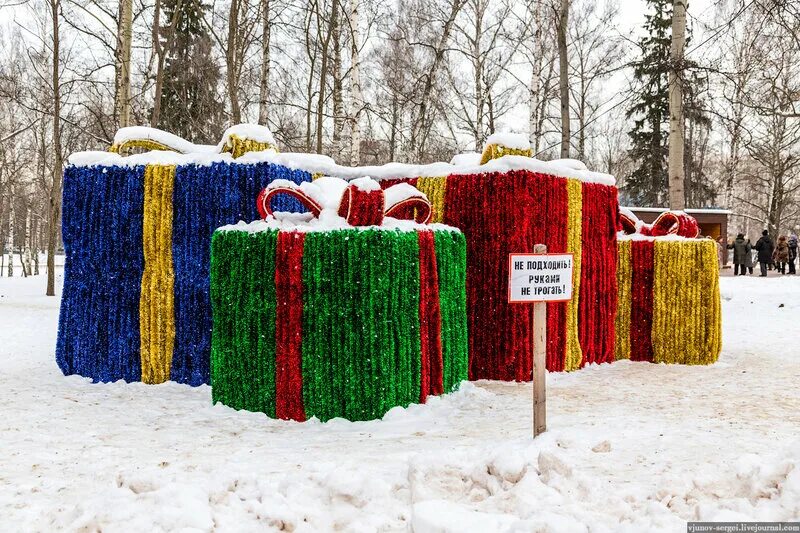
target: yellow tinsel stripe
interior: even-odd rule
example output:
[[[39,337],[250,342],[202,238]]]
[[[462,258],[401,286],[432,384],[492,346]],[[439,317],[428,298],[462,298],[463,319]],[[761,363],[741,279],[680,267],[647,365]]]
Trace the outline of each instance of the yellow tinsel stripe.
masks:
[[[141,285],[140,310],[141,381],[145,383],[161,383],[169,380],[175,334],[174,299],[174,271],[172,255],[173,191],[175,166],[149,165],[145,168],[144,183],[143,234],[144,268]]]
[[[233,158],[237,158],[249,152],[257,152],[271,149],[277,151],[277,147],[271,143],[254,141],[254,140],[240,137],[236,135],[230,135],[228,141],[223,149],[223,153],[231,153]]]
[[[128,153],[134,149],[139,148],[150,151],[153,150],[178,152],[178,150],[157,141],[146,139],[131,139],[118,144],[113,144],[109,149],[110,152],[117,153],[123,156],[126,152]]]
[[[316,180],[324,176],[324,175],[322,172],[312,173],[312,181]]]
[[[532,157],[532,151],[530,148],[526,149],[521,149],[509,148],[505,146],[496,144],[491,144],[486,146],[482,155],[480,164],[482,165],[488,162],[488,161],[502,157],[506,155],[516,155],[528,157]]]
[[[631,265],[631,240],[622,240],[617,242],[617,268],[618,300],[617,313],[615,321],[615,360],[630,359],[630,345],[631,297],[632,270]]]
[[[721,347],[721,318],[718,263],[716,243],[709,239],[693,239],[681,241],[657,240],[654,249],[653,312],[652,337],[654,362],[689,364],[711,364],[717,360]]]
[[[576,179],[567,179],[568,208],[567,217],[567,252],[573,254],[573,298],[567,303],[566,322],[566,351],[564,365],[564,370],[568,371],[580,369],[582,359],[582,352],[579,340],[578,323],[582,249],[582,183]]]
[[[439,223],[443,222],[443,218],[445,206],[445,197],[447,181],[447,176],[441,176],[437,177],[420,177],[417,181],[417,188],[426,195],[432,206],[432,214],[431,223]]]

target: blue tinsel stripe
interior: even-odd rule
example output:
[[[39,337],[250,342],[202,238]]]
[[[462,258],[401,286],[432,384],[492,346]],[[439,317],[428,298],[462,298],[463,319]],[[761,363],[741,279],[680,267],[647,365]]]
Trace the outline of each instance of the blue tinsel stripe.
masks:
[[[185,165],[177,168],[173,196],[173,259],[175,270],[175,313],[176,335],[170,377],[174,381],[196,386],[210,381],[211,308],[209,290],[210,244],[213,232],[217,227],[243,220],[248,222],[258,218],[255,201],[259,192],[273,179],[287,179],[297,183],[312,180],[309,173],[267,163],[251,164],[216,163],[210,166]],[[277,198],[272,207],[277,210],[299,212],[304,209],[295,199]]]
[[[65,374],[79,374],[97,381],[139,381],[141,371],[139,337],[139,295],[143,265],[142,238],[143,167],[126,168],[118,167],[67,167],[64,178],[62,235],[66,254],[65,275],[56,352],[57,363]]]

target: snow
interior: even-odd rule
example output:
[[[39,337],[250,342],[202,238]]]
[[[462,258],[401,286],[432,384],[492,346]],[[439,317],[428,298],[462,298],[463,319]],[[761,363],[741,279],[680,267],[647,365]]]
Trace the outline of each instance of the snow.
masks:
[[[371,177],[376,180],[442,176],[504,172],[512,170],[527,170],[559,177],[574,178],[582,181],[610,185],[616,184],[614,176],[581,168],[572,160],[544,161],[530,157],[509,155],[492,160],[482,166],[479,159],[454,157],[455,164],[440,162],[423,165],[389,163],[379,166],[350,167],[337,165],[331,158],[314,154],[292,153],[280,153],[270,150],[257,152],[249,152],[234,160],[228,152],[223,154],[204,151],[193,153],[181,153],[162,151],[155,151],[123,157],[115,153],[92,151],[78,152],[69,156],[68,163],[75,166],[134,166],[150,164],[177,165],[210,165],[216,162],[256,163],[267,162],[326,176],[335,176],[350,180],[363,177]]]
[[[267,143],[274,146],[277,144],[270,130],[266,127],[261,125],[244,123],[232,126],[225,131],[219,145],[217,145],[217,151],[221,151],[220,148],[228,145],[232,136],[249,139],[261,143]]]
[[[397,219],[389,216],[385,216],[380,226],[353,226],[348,223],[345,218],[338,215],[335,209],[323,208],[318,217],[314,217],[307,213],[283,213],[277,212],[263,220],[257,220],[249,222],[242,221],[220,227],[217,231],[244,231],[250,233],[279,230],[284,231],[295,231],[303,233],[318,232],[327,232],[341,230],[376,230],[406,232],[425,231],[423,230],[461,232],[457,228],[439,223],[421,224],[411,220]]]
[[[475,152],[466,152],[468,153],[457,154],[451,159],[450,164],[456,166],[479,166],[482,158],[482,154]]]
[[[181,153],[188,154],[213,153],[218,152],[217,146],[194,144],[174,134],[155,128],[141,126],[121,127],[116,133],[114,137],[113,144],[118,145],[131,140],[149,140],[154,141],[171,148]]]
[[[418,189],[407,183],[399,183],[384,190],[385,198],[385,204],[387,209],[395,205],[400,202],[413,198],[420,198],[428,200],[427,196]]]
[[[531,387],[527,384],[481,381],[424,405],[393,409],[380,421],[353,423],[338,419],[325,423],[269,420],[265,415],[210,405],[210,387],[192,388],[176,384],[92,384],[84,378],[62,376],[53,359],[59,299],[44,297],[45,277],[0,279],[0,400],[4,410],[0,423],[0,514],[7,529],[33,531],[275,531],[390,531],[445,532],[483,529],[487,531],[600,532],[685,531],[686,520],[800,520],[800,395],[797,384],[800,367],[794,336],[800,304],[800,278],[723,277],[724,350],[717,365],[701,367],[624,362],[590,367],[576,373],[548,375],[548,431],[534,441],[530,438]]]
[[[354,179],[349,182],[350,185],[352,185],[362,192],[368,192],[381,190],[380,184],[369,176]]]
[[[485,142],[485,146],[494,145],[498,145],[513,149],[527,150],[531,148],[530,142],[527,136],[523,134],[507,132],[500,132],[490,135]]]

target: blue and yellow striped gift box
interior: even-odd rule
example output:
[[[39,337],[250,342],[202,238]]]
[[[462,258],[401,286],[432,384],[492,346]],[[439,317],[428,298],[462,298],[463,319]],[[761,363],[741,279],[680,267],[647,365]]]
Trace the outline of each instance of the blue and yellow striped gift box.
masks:
[[[120,380],[159,383],[169,380],[192,385],[208,384],[211,329],[211,307],[209,293],[210,242],[213,231],[219,226],[259,218],[254,200],[261,189],[275,179],[287,179],[297,183],[313,179],[310,173],[267,162],[237,163],[228,156],[212,157],[207,164],[132,164],[142,159],[114,157],[113,164],[69,165],[64,174],[62,235],[66,257],[56,356],[57,362],[64,374],[76,374],[104,382]],[[302,211],[301,205],[291,198],[276,199],[275,209],[285,211]]]

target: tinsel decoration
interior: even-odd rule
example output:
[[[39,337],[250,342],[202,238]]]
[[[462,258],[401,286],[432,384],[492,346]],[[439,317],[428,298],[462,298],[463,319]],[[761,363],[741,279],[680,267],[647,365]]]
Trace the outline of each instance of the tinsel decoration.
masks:
[[[653,293],[653,264],[654,240],[631,241],[631,275],[630,330],[629,336],[630,342],[630,359],[634,361],[652,361],[653,352],[652,347]]]
[[[143,366],[148,368],[144,376],[149,382],[167,379],[192,385],[208,384],[210,372],[211,312],[209,293],[210,240],[215,227],[259,217],[253,200],[260,190],[277,178],[296,182],[311,181],[311,174],[268,163],[244,164],[222,162],[204,166],[189,164],[175,167],[171,185],[166,167],[122,166],[66,167],[64,176],[62,233],[66,256],[65,275],[56,352],[57,361],[64,374],[79,374],[97,381],[142,381]],[[300,211],[303,207],[293,198],[276,198],[272,206],[283,211]],[[173,290],[167,290],[171,263]]]
[[[275,279],[277,314],[281,319],[276,321],[276,375],[276,417],[284,419],[305,420],[305,413],[303,405],[302,347],[303,329],[303,257],[305,234],[298,232],[279,232],[278,237],[276,257]]]
[[[617,267],[618,303],[615,326],[616,336],[615,360],[630,359],[631,355],[631,341],[630,337],[631,321],[631,286],[632,282],[631,255],[632,240],[619,240],[618,244]]]
[[[712,364],[717,360],[721,347],[721,320],[717,254],[716,245],[711,239],[641,239],[619,241],[619,305],[617,324],[617,358],[662,363],[693,364]]]
[[[432,206],[432,213],[431,222],[436,223],[442,223],[443,221],[447,180],[447,176],[441,176],[437,177],[419,177],[415,185],[422,193],[426,195]]]
[[[135,150],[138,149],[145,151],[177,151],[176,149],[160,142],[149,139],[130,139],[118,144],[114,144],[109,148],[109,152],[116,153],[123,155],[129,154]]]
[[[582,216],[583,224],[581,253],[582,257],[578,323],[583,359],[583,364],[613,362],[615,352],[614,331],[617,300],[616,255],[616,231],[619,217],[616,187],[595,183],[583,182],[582,187]]]
[[[383,190],[379,189],[375,190],[363,190],[354,185],[350,185],[345,190],[339,206],[338,215],[344,218],[351,226],[358,226],[381,225],[384,216],[385,206],[385,200]]]
[[[581,268],[582,262],[582,227],[583,223],[582,210],[582,185],[580,181],[575,179],[567,179],[568,206],[567,221],[567,252],[573,253],[573,295],[580,295]],[[583,360],[579,337],[578,323],[579,311],[579,297],[574,297],[566,305],[566,322],[567,342],[563,368],[568,371],[579,369]]]
[[[548,331],[547,368],[552,371],[573,370],[588,362],[609,362],[614,360],[614,318],[616,306],[616,230],[618,214],[615,187],[518,170],[509,172],[417,178],[414,182],[433,202],[434,219],[462,229],[467,239],[470,342],[470,375],[472,379],[530,380],[531,364],[529,315],[522,307],[507,305],[507,271],[496,266],[507,263],[508,253],[533,249],[534,244],[544,242],[551,253],[572,252],[576,255],[573,302],[548,304]],[[384,180],[380,184],[387,188],[400,180]]]
[[[226,143],[222,151],[224,152],[231,153],[234,158],[238,158],[247,153],[252,152],[256,152],[268,150],[278,151],[276,146],[274,144],[267,142],[261,142],[234,134],[229,135]]]
[[[552,253],[565,252],[567,245],[567,210],[568,198],[566,180],[524,170],[470,175],[452,175],[447,178],[446,200],[443,221],[464,231],[467,241],[467,257],[470,346],[470,379],[530,380],[531,365],[530,310],[507,302],[508,253],[531,250],[536,243],[544,242]],[[566,303],[556,303],[548,305],[548,368],[560,370],[563,366],[566,337]]]
[[[659,215],[650,228],[650,235],[654,236],[677,235],[689,238],[697,238],[700,232],[699,226],[695,218],[681,211],[665,211]]]
[[[653,322],[652,329],[653,361],[658,363],[699,364],[705,365],[716,362],[721,349],[721,302],[719,288],[719,275],[716,243],[710,239],[665,240],[655,239],[653,270]]]
[[[268,229],[252,232],[225,229],[215,232],[212,244],[212,300],[214,312],[212,398],[234,408],[261,411],[269,415],[300,420],[313,417],[325,420],[340,416],[355,421],[379,418],[392,408],[422,401],[429,395],[449,391],[467,376],[465,272],[464,265],[466,244],[461,233],[451,230],[401,231],[375,228],[345,230],[311,231],[298,238],[297,233]],[[269,272],[275,272],[273,284]]]
[[[481,166],[491,160],[496,159],[508,155],[513,155],[531,157],[533,152],[530,148],[524,149],[516,148],[512,148],[499,144],[489,144],[484,149],[480,162]]]
[[[56,362],[65,375],[76,374],[105,382],[118,380],[139,381],[141,376],[139,306],[144,266],[143,238],[144,166],[122,167],[83,167],[67,166],[64,170],[62,236],[66,257],[56,351]]]
[[[174,283],[175,279],[172,256],[173,196],[175,166],[150,165],[146,167],[144,175],[144,206],[143,229],[144,270],[141,282],[140,310],[141,356],[141,380],[145,383],[162,383],[169,380],[173,348],[175,340]]]

